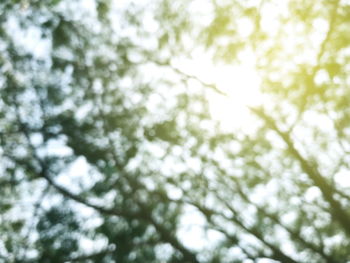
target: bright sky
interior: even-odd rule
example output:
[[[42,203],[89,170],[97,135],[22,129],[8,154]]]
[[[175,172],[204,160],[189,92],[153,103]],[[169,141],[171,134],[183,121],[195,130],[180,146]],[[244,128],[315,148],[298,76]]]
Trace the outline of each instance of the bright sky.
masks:
[[[221,90],[227,94],[227,96],[217,95],[210,96],[211,113],[214,119],[220,120],[225,128],[237,128],[249,126],[249,116],[247,106],[255,106],[261,103],[263,98],[260,89],[260,79],[257,72],[252,65],[248,63],[240,66],[223,67],[216,70],[215,76],[218,90]]]

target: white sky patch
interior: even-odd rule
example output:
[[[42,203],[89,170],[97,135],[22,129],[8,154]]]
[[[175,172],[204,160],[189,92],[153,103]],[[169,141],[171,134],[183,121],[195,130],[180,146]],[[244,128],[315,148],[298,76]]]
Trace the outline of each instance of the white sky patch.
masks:
[[[80,157],[70,165],[66,171],[59,176],[56,180],[57,183],[62,186],[65,187],[71,191],[74,192],[80,191],[79,182],[86,184],[88,184],[92,183],[88,175],[89,175],[90,166],[89,165],[84,157]],[[81,179],[84,178],[83,180]]]
[[[16,17],[10,16],[6,23],[6,30],[12,35],[16,35],[16,45],[25,51],[29,52],[33,55],[38,59],[46,59],[50,48],[50,40],[42,38],[42,33],[39,28],[35,27],[30,27],[26,30],[21,29],[18,19]]]
[[[254,29],[254,25],[251,19],[245,18],[243,18],[239,20],[239,27],[237,29],[239,33],[239,35],[243,37],[244,38],[248,37],[253,31]]]
[[[210,96],[211,112],[213,118],[222,121],[224,126],[237,128],[238,127],[246,127],[252,121],[249,116],[248,106],[254,106],[259,104],[262,98],[262,95],[259,90],[260,82],[257,72],[247,65],[244,65],[240,67],[229,67],[217,68],[215,74],[216,78],[217,88],[227,94],[227,96],[217,95]]]
[[[311,187],[306,191],[305,195],[305,199],[306,201],[311,203],[312,202],[318,199],[318,200],[321,199],[321,193],[319,189],[315,186],[312,187]]]
[[[170,257],[174,251],[174,250],[171,245],[167,244],[160,244],[162,245],[157,245],[155,248],[155,252],[157,256],[161,261],[163,263],[168,262],[170,259]]]
[[[193,207],[188,207],[184,209],[183,217],[181,217],[180,224],[180,228],[178,234],[179,238],[184,245],[190,249],[199,250],[203,249],[209,242],[206,238],[204,228],[205,224],[205,220],[201,214]]]
[[[280,24],[279,21],[279,17],[278,19],[279,12],[277,12],[278,8],[278,6],[277,6],[272,3],[265,3],[261,8],[260,12],[261,16],[261,26],[264,31],[269,33],[271,37],[272,36],[275,36],[278,32]]]
[[[350,188],[350,171],[346,170],[347,169],[342,169],[334,175],[334,179],[337,184],[344,188]]]

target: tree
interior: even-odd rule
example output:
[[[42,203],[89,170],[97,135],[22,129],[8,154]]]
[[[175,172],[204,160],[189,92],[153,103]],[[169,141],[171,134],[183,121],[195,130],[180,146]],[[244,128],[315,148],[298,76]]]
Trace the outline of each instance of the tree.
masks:
[[[5,0],[0,3],[1,16],[0,33],[0,108],[1,170],[0,183],[3,197],[0,201],[1,220],[0,257],[5,262],[288,262],[349,262],[350,213],[348,209],[350,196],[348,180],[349,161],[349,80],[347,76],[349,53],[349,4],[345,1],[217,1],[125,1]],[[248,126],[241,125],[235,117],[230,124],[213,116],[213,98],[223,101],[232,95],[215,81],[214,73],[210,76],[197,59],[207,60],[209,69],[230,69],[246,63],[252,56],[260,85],[261,103],[246,106]],[[241,85],[232,76],[232,87]]]

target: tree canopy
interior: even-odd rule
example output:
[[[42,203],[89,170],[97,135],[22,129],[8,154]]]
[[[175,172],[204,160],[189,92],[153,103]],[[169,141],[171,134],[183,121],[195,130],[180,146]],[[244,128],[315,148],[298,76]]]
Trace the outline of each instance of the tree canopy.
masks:
[[[0,5],[0,182],[0,262],[196,262],[200,263],[231,262],[350,262],[350,185],[349,181],[350,145],[350,80],[347,75],[350,57],[350,1],[330,0],[309,1],[297,0],[193,0],[181,1],[159,0],[148,1],[98,0],[1,0]]]

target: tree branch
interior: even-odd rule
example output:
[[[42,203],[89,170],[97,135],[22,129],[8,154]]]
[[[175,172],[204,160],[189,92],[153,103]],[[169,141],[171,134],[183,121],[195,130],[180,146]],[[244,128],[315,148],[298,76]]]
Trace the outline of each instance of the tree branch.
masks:
[[[277,126],[276,122],[269,116],[265,113],[263,109],[259,109],[250,107],[250,110],[257,116],[264,121],[267,125],[269,127],[279,135],[286,144],[290,153],[299,163],[302,169],[309,177],[314,183],[321,191],[325,200],[329,203],[331,211],[333,217],[343,228],[350,237],[350,217],[348,213],[342,208],[342,206],[333,196],[334,193],[337,192],[326,180],[320,173],[316,167],[312,167],[309,163],[301,154],[296,148],[293,143],[289,133],[284,132],[280,130]]]

